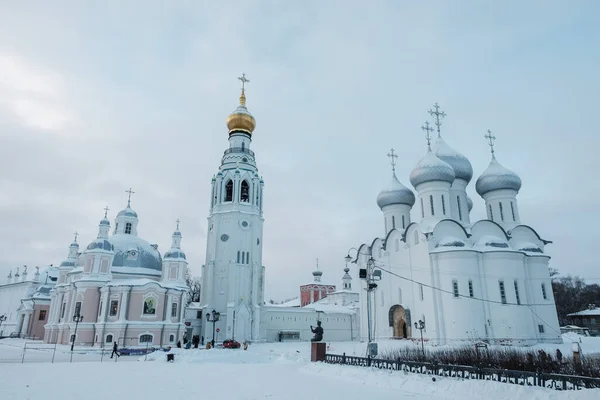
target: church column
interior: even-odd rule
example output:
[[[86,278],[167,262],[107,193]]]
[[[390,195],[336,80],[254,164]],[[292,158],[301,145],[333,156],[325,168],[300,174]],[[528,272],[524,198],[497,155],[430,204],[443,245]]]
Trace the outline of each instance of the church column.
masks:
[[[119,321],[124,323],[126,315],[126,310],[128,302],[129,292],[123,292],[121,295],[121,303],[119,317]]]

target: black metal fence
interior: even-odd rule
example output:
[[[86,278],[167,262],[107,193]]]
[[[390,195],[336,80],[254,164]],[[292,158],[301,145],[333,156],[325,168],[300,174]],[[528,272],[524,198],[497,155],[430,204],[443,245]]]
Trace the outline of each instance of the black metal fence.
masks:
[[[529,386],[536,386],[561,390],[574,390],[594,388],[600,388],[600,378],[595,378],[579,376],[523,371],[495,369],[470,366],[462,366],[398,360],[388,360],[350,356],[344,355],[326,354],[325,362],[331,364],[339,364],[402,371],[442,377],[451,377],[465,379],[485,380]]]

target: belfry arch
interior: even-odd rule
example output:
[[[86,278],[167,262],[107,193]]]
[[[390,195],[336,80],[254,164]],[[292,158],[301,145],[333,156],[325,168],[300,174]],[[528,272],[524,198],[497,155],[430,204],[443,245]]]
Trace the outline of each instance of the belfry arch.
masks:
[[[392,338],[397,339],[406,339],[411,338],[411,325],[410,310],[405,308],[400,305],[393,305],[390,309],[388,314],[389,318],[389,326],[393,328]]]

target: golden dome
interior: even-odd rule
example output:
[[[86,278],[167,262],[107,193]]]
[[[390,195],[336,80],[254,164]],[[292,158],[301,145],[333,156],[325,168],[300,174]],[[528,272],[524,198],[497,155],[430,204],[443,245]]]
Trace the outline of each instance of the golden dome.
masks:
[[[229,135],[236,131],[242,131],[251,134],[255,128],[256,122],[254,118],[250,113],[246,107],[246,99],[244,89],[242,89],[242,93],[240,97],[240,105],[235,109],[233,113],[228,116],[227,121],[227,126],[229,130]]]

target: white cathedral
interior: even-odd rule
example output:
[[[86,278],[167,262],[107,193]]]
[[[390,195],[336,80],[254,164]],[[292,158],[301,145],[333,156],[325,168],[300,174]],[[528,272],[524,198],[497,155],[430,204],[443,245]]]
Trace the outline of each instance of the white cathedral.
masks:
[[[475,189],[485,202],[488,219],[474,222],[469,218],[473,203],[465,191],[474,174],[469,160],[446,143],[440,132],[441,120],[445,115],[437,105],[429,112],[434,118],[438,136],[432,147],[429,123],[422,127],[427,137],[427,152],[410,174],[410,181],[418,195],[400,183],[395,174],[395,153],[391,152],[393,174],[390,183],[376,198],[384,217],[385,236],[359,246],[353,259],[359,268],[353,271],[355,278],[361,268],[372,278],[376,288],[368,292],[372,306],[372,320],[367,319],[366,280],[362,279],[360,312],[361,338],[367,337],[370,328],[373,338],[420,338],[421,332],[425,340],[441,345],[465,341],[483,341],[499,344],[527,345],[543,342],[562,343],[548,266],[550,258],[545,252],[545,245],[552,242],[542,239],[532,227],[521,223],[517,199],[521,184],[521,177],[500,164],[494,155],[494,138],[489,130],[485,136],[490,142],[492,156],[489,166],[476,181]]]

